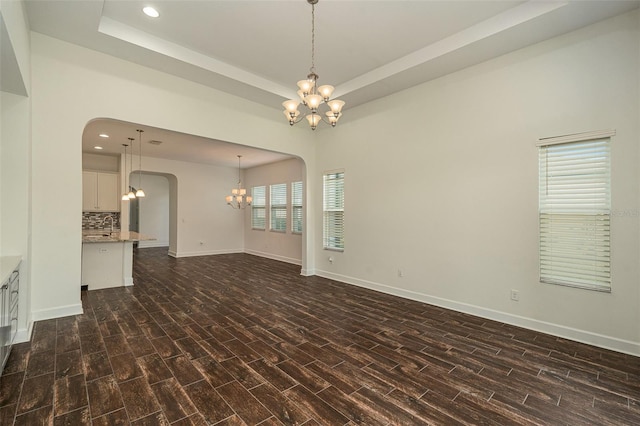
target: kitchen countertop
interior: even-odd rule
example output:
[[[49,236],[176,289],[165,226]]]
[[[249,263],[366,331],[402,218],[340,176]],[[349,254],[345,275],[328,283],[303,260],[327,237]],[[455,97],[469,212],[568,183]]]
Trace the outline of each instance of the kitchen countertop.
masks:
[[[12,272],[15,270],[22,260],[22,256],[0,256],[0,283],[2,283],[11,276]]]
[[[116,242],[131,242],[155,240],[156,238],[133,231],[115,231],[112,233],[108,231],[83,231],[82,240],[83,243],[93,243]]]

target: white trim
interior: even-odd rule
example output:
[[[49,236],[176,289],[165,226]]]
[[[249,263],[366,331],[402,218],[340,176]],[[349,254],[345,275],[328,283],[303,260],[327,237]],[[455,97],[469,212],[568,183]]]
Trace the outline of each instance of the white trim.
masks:
[[[133,286],[134,284],[133,278],[131,277],[125,277],[123,281],[123,286],[127,287],[128,286]]]
[[[316,275],[316,270],[314,269],[306,269],[302,268],[301,271],[300,275],[303,276],[312,276]]]
[[[82,303],[77,304],[64,306],[59,307],[33,311],[31,317],[32,321],[38,321],[59,318],[63,317],[83,314]]]
[[[315,270],[318,276],[401,297],[484,318],[536,331],[541,332],[587,344],[628,354],[640,356],[640,342],[631,341],[551,323],[472,305],[386,285],[320,270]]]
[[[13,343],[16,344],[18,343],[22,343],[30,341],[33,329],[34,322],[33,321],[29,322],[29,323],[27,328],[17,330],[17,332]]]
[[[230,249],[226,250],[217,250],[205,251],[183,252],[177,253],[169,251],[169,255],[176,258],[188,257],[192,257],[212,255],[227,254],[231,254],[244,253],[244,250],[240,249]]]
[[[616,135],[616,131],[612,129],[605,130],[601,130],[580,133],[558,136],[548,137],[544,138],[540,138],[536,144],[537,147],[554,145],[574,142],[581,141],[585,141],[604,138],[609,138]]]
[[[146,248],[165,247],[169,247],[169,241],[139,241],[138,244],[138,248]]]
[[[245,249],[244,253],[248,254],[283,262],[293,264],[300,266],[302,265],[301,259],[297,259],[278,255],[270,253],[257,251],[253,250],[249,250]]]
[[[178,257],[176,252],[171,250],[169,250],[168,253],[169,256],[176,258]]]

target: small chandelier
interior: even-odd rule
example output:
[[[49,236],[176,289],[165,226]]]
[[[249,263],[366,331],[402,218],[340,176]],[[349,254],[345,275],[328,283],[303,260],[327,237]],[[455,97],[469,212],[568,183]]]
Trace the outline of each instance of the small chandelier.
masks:
[[[128,144],[122,144],[124,148],[124,178],[125,188],[129,188],[128,184],[127,183],[128,178],[127,171],[127,148]],[[128,201],[130,200],[128,191],[125,191],[121,198],[122,201]],[[127,138],[132,142],[133,138]]]
[[[237,188],[232,189],[231,195],[226,196],[226,201],[228,205],[235,209],[243,209],[250,205],[252,201],[252,197],[246,195],[246,189],[242,188],[240,173],[241,173],[240,164],[241,155],[237,155],[238,159],[238,184]]]
[[[145,193],[143,189],[141,187],[141,173],[142,168],[141,167],[142,145],[141,136],[144,131],[140,129],[135,130],[139,133],[139,174],[138,178],[139,182],[138,188],[135,194],[135,197],[140,198],[145,197]],[[132,150],[133,152],[133,147]]]
[[[307,0],[312,8],[311,47],[311,68],[306,80],[302,80],[297,83],[299,89],[297,92],[301,100],[294,99],[283,102],[284,113],[291,126],[299,122],[305,116],[312,130],[315,130],[321,120],[335,128],[338,120],[342,115],[341,110],[345,102],[337,99],[329,100],[335,88],[330,85],[317,86],[318,76],[315,71],[315,5],[320,0]],[[302,115],[298,109],[300,102],[307,107],[310,111]],[[328,106],[329,110],[322,114],[319,109],[323,102]]]
[[[127,138],[130,142],[131,146],[131,152],[130,159],[131,157],[130,167],[131,165],[129,172],[132,173],[133,171],[133,150],[134,146],[133,144],[134,138]],[[130,176],[129,178],[129,182],[128,186],[129,192],[128,190],[127,196],[130,200],[136,198],[136,196],[131,185]],[[126,152],[126,146],[125,148],[125,154]],[[126,157],[125,160],[126,162]]]

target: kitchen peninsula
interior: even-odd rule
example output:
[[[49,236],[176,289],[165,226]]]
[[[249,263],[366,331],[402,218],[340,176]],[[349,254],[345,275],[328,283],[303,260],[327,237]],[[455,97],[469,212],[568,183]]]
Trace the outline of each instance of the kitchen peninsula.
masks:
[[[133,264],[133,242],[146,241],[156,239],[131,231],[120,231],[112,232],[100,230],[84,230],[82,238],[82,275],[81,282],[83,286],[87,286],[88,290],[94,290],[114,287],[129,286],[134,285],[132,276]]]

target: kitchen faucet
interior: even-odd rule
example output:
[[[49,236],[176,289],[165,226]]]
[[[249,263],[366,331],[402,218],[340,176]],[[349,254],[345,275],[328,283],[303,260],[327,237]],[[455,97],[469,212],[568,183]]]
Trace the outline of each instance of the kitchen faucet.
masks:
[[[114,231],[114,217],[110,215],[105,217],[102,222],[102,225],[106,225],[105,224],[108,219],[111,219],[110,233],[111,235]]]

